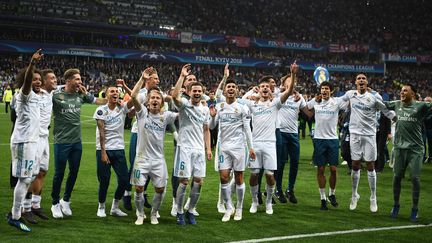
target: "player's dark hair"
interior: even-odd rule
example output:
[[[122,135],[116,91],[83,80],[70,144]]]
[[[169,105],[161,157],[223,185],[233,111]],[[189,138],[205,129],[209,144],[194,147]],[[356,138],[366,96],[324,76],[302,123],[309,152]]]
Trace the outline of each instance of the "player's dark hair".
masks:
[[[44,70],[41,70],[42,75],[41,75],[43,80],[44,78],[45,80],[46,75],[50,73],[53,73],[54,75],[54,71],[51,69],[43,69]]]
[[[409,86],[414,93],[417,94],[417,90],[416,89],[413,85],[414,84],[408,83],[402,85],[405,86]]]
[[[357,76],[362,75],[364,75],[366,78],[367,80],[367,76],[366,73],[362,72],[358,73],[357,73],[355,77],[356,80]]]
[[[320,85],[320,90],[321,88],[321,87],[325,86],[329,87],[330,91],[333,91],[333,86],[330,82],[326,81],[322,82]]]
[[[203,90],[204,92],[204,87],[202,83],[200,82],[194,82],[190,84],[188,88],[187,86],[187,90],[189,91],[193,89],[191,88],[194,86],[200,86]]]
[[[226,85],[231,83],[236,85],[237,87],[237,84],[235,80],[233,79],[228,79],[225,83],[225,88],[226,86]]]
[[[14,88],[21,88],[24,83],[25,79],[25,75],[27,68],[24,68],[19,70],[16,76],[14,84]],[[33,73],[37,73],[42,76],[41,70],[35,69],[34,68]],[[43,78],[41,81],[43,85]]]
[[[66,83],[67,81],[72,79],[74,75],[79,74],[80,74],[80,73],[79,69],[70,69],[66,70],[64,74],[64,79]]]
[[[264,76],[259,80],[259,84],[264,83],[269,83],[270,81],[270,79],[275,79],[273,78],[275,77],[271,76],[267,75],[269,76]]]

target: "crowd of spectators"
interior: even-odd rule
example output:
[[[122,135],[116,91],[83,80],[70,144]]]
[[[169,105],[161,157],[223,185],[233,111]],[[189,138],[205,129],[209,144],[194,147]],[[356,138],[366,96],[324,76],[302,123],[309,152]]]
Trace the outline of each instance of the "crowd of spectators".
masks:
[[[202,55],[218,55],[234,57],[248,57],[262,59],[281,60],[282,62],[297,59],[307,61],[325,63],[362,64],[376,64],[380,62],[379,54],[357,53],[331,53],[324,51],[320,52],[298,51],[285,49],[265,48],[246,48],[238,47],[233,44],[220,44],[200,43],[186,44],[173,41],[155,40],[140,38],[135,36],[94,33],[88,33],[54,30],[52,31],[24,28],[9,28],[0,33],[0,40],[15,40],[48,43],[57,43],[75,45],[103,47],[129,49],[136,49],[144,51],[169,52],[180,53],[192,53]]]
[[[206,0],[185,0],[181,2],[170,0],[163,1],[157,0],[147,0],[143,1],[129,0],[114,1],[106,0],[74,1],[34,0],[20,0],[16,1],[0,0],[0,12],[7,15],[40,16],[66,18],[119,25],[124,25],[140,28],[171,26],[178,30],[187,30],[208,33],[245,36],[281,40],[289,40],[324,44],[333,43],[347,43],[370,44],[377,46],[384,52],[421,53],[430,53],[432,49],[432,24],[432,17],[429,12],[432,7],[432,2],[427,0],[409,1],[397,0],[391,1],[387,0],[381,1],[368,0],[354,1],[337,0],[325,1],[301,0],[254,1],[242,0],[233,1],[227,0],[221,0],[217,2]]]
[[[110,59],[64,56],[46,56],[41,63],[37,64],[39,69],[50,68],[54,70],[59,79],[59,84],[63,84],[62,75],[67,68],[80,68],[84,82],[89,90],[96,93],[104,86],[115,84],[115,80],[119,78],[124,79],[131,88],[139,78],[143,69],[148,66],[153,66],[157,69],[161,81],[160,86],[163,90],[167,91],[175,84],[183,64],[165,63],[147,63],[137,60],[116,60]],[[430,77],[430,66],[409,66],[397,64],[392,64],[387,67],[387,71],[385,76],[368,74],[369,82],[371,88],[382,93],[386,93],[384,98],[389,99],[399,98],[400,83],[413,83],[422,97],[432,96],[432,80]],[[246,90],[257,83],[260,78],[265,75],[272,75],[278,79],[287,73],[287,69],[283,67],[268,69],[245,68],[235,67],[230,67],[231,75],[239,84],[242,89]],[[9,84],[12,86],[17,72],[26,66],[30,56],[28,55],[6,55],[0,61],[0,78],[1,86],[4,87]],[[208,90],[215,89],[223,74],[223,66],[217,65],[192,65],[192,72],[197,75],[198,80],[205,84]],[[354,81],[355,73],[331,73],[331,81],[335,87],[335,95],[338,96],[343,94],[346,90],[355,89]],[[303,93],[310,94],[316,94],[318,91],[311,71],[301,71],[299,77],[300,83],[296,88]]]
[[[237,1],[221,0],[216,4],[209,0],[195,0],[183,1],[181,5],[174,1],[165,1],[165,12],[176,19],[179,29],[199,30],[205,32],[277,39],[285,39],[318,43],[376,43],[385,51],[417,52],[432,51],[432,41],[429,37],[432,33],[432,17],[429,12],[432,7],[432,2],[427,0],[411,1],[396,0],[392,1],[376,1],[370,0],[352,1],[338,0],[324,1],[302,0],[267,1],[263,0],[251,1],[243,0]]]

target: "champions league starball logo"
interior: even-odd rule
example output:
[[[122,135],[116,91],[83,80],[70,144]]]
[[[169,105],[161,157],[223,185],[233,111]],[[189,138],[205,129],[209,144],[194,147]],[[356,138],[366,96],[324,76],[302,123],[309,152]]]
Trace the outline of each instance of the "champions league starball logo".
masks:
[[[273,60],[275,61],[270,61],[268,64],[268,66],[280,67],[282,63],[281,62],[280,60]]]
[[[156,60],[166,59],[165,55],[155,52],[147,52],[143,54],[142,53],[141,58],[145,59],[149,59]]]
[[[323,67],[317,67],[314,72],[313,77],[314,75],[314,79],[318,86],[323,82],[325,81],[329,81],[330,77],[329,73],[327,69]]]

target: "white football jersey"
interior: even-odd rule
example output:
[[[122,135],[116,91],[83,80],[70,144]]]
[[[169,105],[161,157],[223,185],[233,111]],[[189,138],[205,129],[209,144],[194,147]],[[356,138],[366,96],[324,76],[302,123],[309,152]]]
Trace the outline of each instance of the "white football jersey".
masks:
[[[236,148],[245,146],[245,134],[251,136],[250,123],[251,116],[248,107],[237,102],[230,104],[223,102],[217,104],[216,107],[217,113],[214,119],[215,122],[219,124],[218,131],[218,140],[220,145],[220,149],[227,150],[231,148]],[[252,146],[251,144],[252,140],[247,143]],[[248,138],[251,140],[251,137]]]
[[[178,145],[183,147],[199,149],[205,149],[203,124],[209,125],[209,111],[208,107],[204,106],[200,103],[196,106],[193,106],[190,101],[185,98],[182,98],[182,104],[177,108],[179,111],[179,138]]]
[[[173,124],[178,115],[179,114],[168,111],[165,111],[161,114],[153,114],[148,112],[147,108],[143,105],[141,105],[141,110],[136,113],[138,128],[137,153],[136,157],[143,158],[135,161],[140,161],[148,159],[152,159],[157,160],[164,159],[164,140],[166,128],[167,124]]]
[[[109,109],[108,105],[103,105],[98,107],[95,112],[93,118],[97,120],[103,120],[105,124],[105,150],[123,150],[125,146],[124,143],[124,126],[125,118],[128,112],[127,103],[122,106],[117,106],[112,110]],[[96,149],[99,150],[101,149],[100,144],[100,138],[99,129],[100,128],[96,127]]]
[[[259,101],[257,102],[243,99],[239,102],[244,104],[248,106],[251,112],[252,116],[252,134],[254,142],[272,142],[276,141],[276,135],[275,135],[278,111],[281,107],[281,103],[279,97],[271,101],[269,100],[265,102]]]
[[[16,96],[14,105],[17,116],[13,132],[11,138],[11,143],[37,142],[39,138],[40,126],[40,108],[39,104],[40,100],[40,96],[32,91],[30,91],[29,95],[24,95],[21,90]]]
[[[146,88],[143,88],[139,90],[138,97],[138,101],[142,104],[144,104],[147,98],[147,94],[148,92]],[[131,133],[138,133],[137,121],[135,120],[133,123],[131,130]]]
[[[294,96],[290,95],[280,109],[278,113],[278,123],[279,121],[278,128],[279,126],[281,132],[289,133],[293,133],[297,134],[298,132],[298,122],[299,114],[300,110],[304,108],[306,105],[304,98],[300,95],[301,97],[299,101],[295,102],[294,100]]]
[[[314,109],[315,117],[315,131],[314,138],[319,139],[338,139],[337,128],[339,111],[346,109],[348,104],[339,98],[334,98],[330,97],[327,101],[323,99],[320,103],[317,103],[314,98],[307,103],[308,109]]]
[[[44,137],[45,137],[49,136],[49,132],[48,128],[51,122],[51,118],[53,105],[52,99],[53,95],[53,92],[49,93],[41,88],[40,96],[40,100],[39,104],[40,108],[40,132],[39,136]]]
[[[377,93],[365,92],[364,94],[360,94],[357,90],[350,90],[345,93],[341,98],[345,101],[349,101],[351,110],[349,129],[351,134],[366,135],[370,136],[372,135],[376,135],[376,122],[377,118],[376,114],[379,109],[390,119],[394,118],[395,113],[387,109],[382,100],[381,96]]]

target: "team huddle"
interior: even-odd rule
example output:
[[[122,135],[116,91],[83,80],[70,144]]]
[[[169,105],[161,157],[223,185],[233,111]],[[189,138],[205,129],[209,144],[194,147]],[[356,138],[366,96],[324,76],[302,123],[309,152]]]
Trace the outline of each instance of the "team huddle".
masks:
[[[40,205],[43,182],[49,167],[49,154],[48,131],[53,113],[54,121],[54,169],[51,212],[54,219],[72,215],[70,201],[79,170],[82,152],[80,115],[82,103],[91,103],[99,105],[93,117],[96,121],[96,146],[97,174],[99,183],[97,217],[106,217],[105,205],[112,167],[117,177],[117,185],[109,215],[120,217],[128,215],[118,207],[122,198],[125,209],[131,210],[132,186],[135,186],[134,201],[136,212],[136,225],[143,225],[146,215],[143,208],[150,208],[150,224],[158,224],[159,211],[165,195],[169,176],[165,156],[164,139],[167,129],[174,131],[175,146],[174,165],[171,179],[173,200],[171,214],[179,225],[196,224],[197,208],[206,172],[206,161],[214,157],[215,167],[220,176],[218,211],[223,214],[222,222],[242,220],[246,188],[244,174],[246,167],[250,169],[249,183],[252,200],[249,213],[257,213],[260,204],[265,204],[265,214],[273,214],[273,195],[283,202],[297,203],[294,190],[298,169],[300,149],[297,121],[300,111],[315,119],[313,163],[317,166],[317,178],[321,202],[320,210],[328,210],[328,201],[334,207],[338,207],[335,191],[339,156],[338,118],[340,113],[351,110],[349,128],[352,165],[352,192],[349,210],[355,210],[360,198],[357,190],[359,185],[361,162],[366,162],[368,183],[370,188],[370,212],[378,212],[378,200],[376,194],[377,177],[374,164],[377,159],[376,130],[377,113],[381,112],[396,123],[396,129],[394,146],[396,157],[393,180],[394,203],[390,217],[397,218],[400,206],[399,201],[402,178],[409,164],[411,170],[412,194],[412,208],[410,220],[417,221],[420,186],[420,174],[423,152],[421,124],[426,115],[432,111],[432,103],[415,101],[415,88],[409,84],[404,85],[400,93],[401,100],[384,102],[378,93],[368,88],[368,80],[364,74],[358,74],[355,81],[357,89],[346,92],[342,97],[332,97],[333,86],[330,82],[325,81],[320,84],[320,94],[308,102],[295,89],[299,67],[295,62],[290,67],[290,73],[281,78],[281,87],[276,87],[274,77],[263,76],[256,87],[239,98],[239,89],[235,80],[229,77],[229,65],[225,66],[224,75],[216,91],[216,105],[208,106],[204,99],[204,87],[191,72],[191,64],[184,65],[179,77],[169,96],[158,89],[159,79],[157,71],[153,67],[146,68],[131,91],[122,80],[118,82],[131,98],[121,102],[119,89],[115,85],[106,89],[106,98],[96,98],[84,88],[78,69],[69,69],[64,72],[65,90],[56,90],[57,80],[52,70],[37,70],[34,65],[43,58],[40,49],[32,57],[30,65],[17,76],[19,91],[14,97],[12,104],[18,115],[11,138],[12,175],[18,178],[14,191],[13,206],[7,222],[25,232],[32,231],[20,218],[32,223],[37,222],[33,215],[48,219]],[[124,125],[126,116],[133,116],[137,119],[132,128],[129,170],[126,160],[124,136]],[[288,185],[284,192],[282,184],[284,165],[290,159]],[[149,205],[146,190],[150,180],[154,187],[153,202]],[[217,129],[217,144],[213,157],[210,130]],[[64,195],[59,197],[67,163],[69,170]],[[330,168],[329,192],[327,197],[325,170],[326,165]],[[263,203],[259,186],[264,175],[266,183]],[[234,193],[237,199],[235,206],[232,197]],[[190,190],[187,200],[186,193],[189,184]]]

